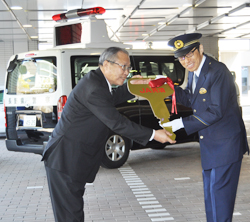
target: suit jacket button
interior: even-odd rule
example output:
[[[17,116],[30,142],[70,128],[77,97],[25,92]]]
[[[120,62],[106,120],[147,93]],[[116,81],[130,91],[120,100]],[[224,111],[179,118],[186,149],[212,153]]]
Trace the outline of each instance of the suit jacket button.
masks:
[[[205,100],[207,99],[203,99],[203,102],[207,101]]]
[[[196,109],[194,109],[193,112],[196,112]]]
[[[203,139],[203,136],[201,134],[200,139]]]

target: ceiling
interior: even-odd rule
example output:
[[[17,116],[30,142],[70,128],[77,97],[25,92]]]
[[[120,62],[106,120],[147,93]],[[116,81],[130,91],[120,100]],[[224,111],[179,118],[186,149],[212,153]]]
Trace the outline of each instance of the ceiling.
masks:
[[[202,33],[204,37],[209,37],[250,39],[250,1],[242,0],[144,0],[46,0],[0,0],[0,41],[18,41],[26,39],[34,40],[38,39],[40,43],[52,42],[53,32],[53,26],[57,23],[52,20],[52,16],[56,14],[65,13],[69,10],[101,6],[107,10],[103,15],[97,15],[96,18],[100,19],[104,19],[108,27],[109,33],[111,38],[125,42],[139,42],[144,41],[148,42],[159,41],[167,41],[175,36],[180,34],[198,32]],[[10,8],[14,6],[21,6],[22,10],[15,10]],[[25,25],[32,25],[32,27],[25,27]]]

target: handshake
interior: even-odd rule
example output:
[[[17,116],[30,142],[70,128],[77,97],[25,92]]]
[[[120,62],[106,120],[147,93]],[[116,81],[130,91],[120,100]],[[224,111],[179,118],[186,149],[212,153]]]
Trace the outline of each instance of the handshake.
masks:
[[[159,124],[162,128],[167,127],[172,127],[172,131],[174,132],[182,128],[184,128],[183,122],[181,116],[179,119],[175,119],[169,122],[161,124],[159,120]]]

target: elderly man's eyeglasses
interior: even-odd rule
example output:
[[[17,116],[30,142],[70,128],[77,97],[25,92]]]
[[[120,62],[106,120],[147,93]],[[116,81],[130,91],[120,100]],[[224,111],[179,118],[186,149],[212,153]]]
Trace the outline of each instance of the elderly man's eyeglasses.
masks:
[[[107,60],[108,62],[118,65],[122,68],[123,71],[126,71],[126,69],[129,73],[132,69],[132,67],[129,67],[125,65],[122,65],[113,61]]]
[[[179,57],[178,58],[179,61],[184,61],[186,57],[189,58],[193,56],[196,49],[198,49],[198,46],[196,46],[193,50],[186,54],[186,55]]]

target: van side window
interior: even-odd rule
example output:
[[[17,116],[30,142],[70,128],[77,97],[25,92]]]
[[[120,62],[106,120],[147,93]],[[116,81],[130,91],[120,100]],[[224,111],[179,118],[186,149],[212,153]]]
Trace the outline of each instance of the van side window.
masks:
[[[3,100],[4,90],[0,90],[0,104],[3,104]]]
[[[154,62],[144,61],[146,62],[139,62],[140,72],[141,70],[141,75],[145,77],[152,77],[156,75],[160,75],[159,74],[158,64]]]
[[[90,71],[92,70],[96,70],[99,66],[99,56],[72,56],[71,59],[71,65],[72,75],[71,73],[72,81],[72,88],[74,88],[74,87],[82,77]]]
[[[177,60],[172,56],[130,56],[131,64],[133,69],[128,77],[129,79],[133,74],[135,75],[139,74],[145,77],[153,78],[157,75],[163,75],[171,78],[175,83],[182,84],[184,80],[185,70]],[[99,66],[98,67],[99,60],[99,56],[71,56],[71,67],[72,75],[71,73],[72,81],[72,89],[76,85],[81,78],[91,70],[96,70]]]
[[[177,60],[172,56],[132,56],[131,61],[133,61],[133,73],[143,75],[141,76],[149,78],[153,78],[157,75],[162,75],[168,77],[170,77],[175,83],[182,84],[184,80],[185,72],[185,70]]]
[[[57,76],[56,57],[44,57],[42,58],[29,58],[22,60],[18,60],[16,66],[14,70],[8,73],[7,80],[7,94],[14,94],[18,95],[25,94],[36,94],[51,93],[56,91],[57,87]]]

